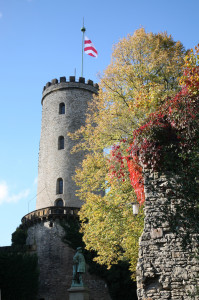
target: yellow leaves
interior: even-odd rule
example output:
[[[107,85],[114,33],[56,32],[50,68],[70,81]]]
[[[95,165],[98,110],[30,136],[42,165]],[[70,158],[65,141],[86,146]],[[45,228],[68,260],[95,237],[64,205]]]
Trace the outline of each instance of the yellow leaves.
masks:
[[[120,260],[128,259],[132,261],[132,265],[135,267],[136,265],[138,249],[138,240],[143,227],[143,212],[141,211],[139,216],[135,217],[132,212],[132,208],[130,203],[134,194],[130,186],[130,183],[125,182],[121,184],[116,184],[103,196],[91,192],[87,194],[87,199],[80,212],[80,218],[83,222],[82,227],[82,231],[84,235],[83,239],[86,244],[88,249],[97,251],[98,255],[95,260],[101,264],[105,264],[110,268],[111,265],[116,263]],[[135,268],[131,268],[135,273]]]
[[[135,263],[137,259],[137,253],[139,234],[135,238],[135,232],[131,237],[132,230],[130,231],[131,226],[129,226],[129,222],[123,218],[122,219],[121,210],[119,214],[114,213],[114,217],[110,212],[102,215],[100,214],[99,220],[94,213],[93,215],[94,217],[89,218],[89,223],[83,225],[84,239],[88,249],[96,250],[99,256],[95,259],[98,263],[105,264],[110,267],[112,263],[116,263],[120,260],[125,259],[134,259]],[[115,224],[114,225],[113,220],[116,220]],[[126,237],[122,237],[125,233]],[[100,218],[103,217],[103,222]],[[107,209],[110,207],[106,207],[106,211]],[[94,206],[93,211],[96,207]]]
[[[147,115],[156,110],[158,105],[161,105],[162,99],[172,94],[178,87],[176,78],[180,72],[183,63],[184,49],[180,42],[174,42],[171,36],[169,36],[165,33],[154,34],[145,32],[145,31],[142,27],[132,35],[128,35],[127,38],[123,38],[117,45],[115,45],[111,63],[106,70],[102,79],[100,85],[103,90],[103,97],[111,100],[125,111],[130,107],[130,116],[126,121],[132,129],[136,128],[143,122]]]

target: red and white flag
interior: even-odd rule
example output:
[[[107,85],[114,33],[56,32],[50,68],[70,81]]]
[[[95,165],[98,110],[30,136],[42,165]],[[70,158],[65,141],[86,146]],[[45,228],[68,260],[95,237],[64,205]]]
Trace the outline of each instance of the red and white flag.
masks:
[[[84,43],[84,49],[85,53],[93,57],[97,57],[96,58],[98,57],[98,53],[96,49],[89,38],[85,36]]]

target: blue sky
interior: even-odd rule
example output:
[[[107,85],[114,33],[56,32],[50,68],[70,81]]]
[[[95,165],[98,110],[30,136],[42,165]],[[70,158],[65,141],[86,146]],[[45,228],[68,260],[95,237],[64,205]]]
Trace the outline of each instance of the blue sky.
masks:
[[[76,77],[81,76],[81,51],[82,35],[81,31],[83,16],[85,21],[86,35],[91,39],[98,51],[99,55],[97,59],[84,55],[84,78],[99,82],[97,74],[102,73],[110,62],[113,45],[128,34],[143,26],[148,31],[156,32],[166,31],[173,36],[174,40],[180,40],[186,48],[191,48],[198,44],[199,20],[198,16],[199,6],[199,0],[169,0],[165,1],[159,0],[125,0],[121,1],[113,0],[90,1],[48,0],[0,0],[0,138],[1,142],[0,153],[0,246],[10,245],[12,233],[20,223],[21,218],[27,213],[35,209],[37,188],[37,173],[41,118],[41,99],[43,86],[54,78],[73,76],[76,68]]]

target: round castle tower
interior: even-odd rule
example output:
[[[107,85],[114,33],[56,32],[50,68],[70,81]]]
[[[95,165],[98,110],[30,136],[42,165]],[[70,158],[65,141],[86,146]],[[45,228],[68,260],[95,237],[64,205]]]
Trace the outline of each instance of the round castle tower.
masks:
[[[85,78],[80,77],[78,82],[75,82],[75,76],[70,76],[67,82],[65,77],[61,77],[59,83],[57,79],[55,79],[47,83],[43,90],[42,101],[42,120],[40,144],[39,155],[38,178],[38,185],[36,209],[39,209],[51,206],[65,206],[69,207],[80,208],[82,203],[76,195],[76,190],[77,188],[72,178],[75,173],[76,167],[81,163],[84,156],[84,152],[80,152],[71,154],[71,150],[77,141],[72,140],[68,135],[69,132],[74,132],[85,124],[86,113],[89,101],[93,98],[93,94],[97,94],[98,90],[98,84],[93,85],[93,81],[89,80],[85,84]]]
[[[75,194],[77,188],[72,178],[75,173],[75,170],[82,161],[85,153],[81,152],[71,154],[71,150],[77,142],[72,140],[68,137],[68,133],[75,131],[85,124],[86,114],[88,102],[92,100],[93,94],[98,94],[98,84],[93,85],[93,81],[89,80],[85,84],[85,79],[81,76],[78,82],[75,82],[75,77],[71,76],[67,82],[65,77],[61,77],[60,80],[54,79],[46,84],[43,91],[42,100],[42,120],[40,144],[38,174],[38,192],[36,206],[36,210],[30,212],[22,218],[22,228],[27,228],[27,236],[26,243],[29,247],[29,251],[36,253],[38,257],[39,279],[39,284],[38,299],[53,300],[67,300],[71,299],[68,289],[70,288],[73,278],[73,257],[75,252],[64,240],[68,228],[70,228],[70,221],[77,220],[77,214],[82,203]],[[111,300],[104,281],[96,275],[91,275],[87,271],[84,278],[86,286],[90,289],[90,294],[92,299],[101,300]]]

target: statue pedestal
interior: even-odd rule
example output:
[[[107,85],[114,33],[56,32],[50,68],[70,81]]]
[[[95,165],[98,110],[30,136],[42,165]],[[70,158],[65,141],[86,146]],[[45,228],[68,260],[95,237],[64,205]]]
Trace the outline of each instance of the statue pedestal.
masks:
[[[89,289],[86,287],[70,287],[72,288],[68,289],[69,295],[69,300],[89,300]]]

